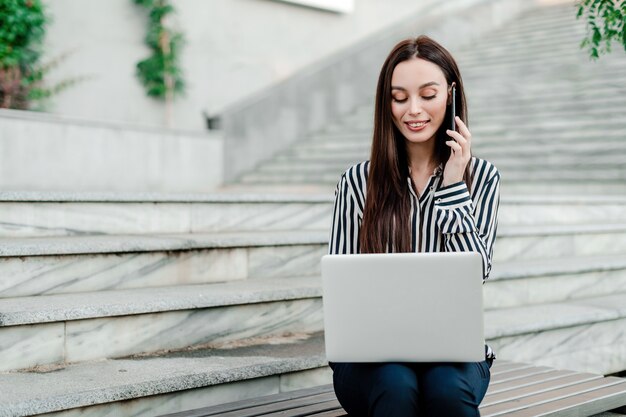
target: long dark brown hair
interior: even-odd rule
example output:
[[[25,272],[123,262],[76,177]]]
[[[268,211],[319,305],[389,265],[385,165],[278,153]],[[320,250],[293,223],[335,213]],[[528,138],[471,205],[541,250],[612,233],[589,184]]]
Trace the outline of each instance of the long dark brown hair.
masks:
[[[411,252],[410,204],[408,158],[405,139],[394,123],[391,108],[391,82],[394,69],[400,63],[416,57],[429,61],[439,66],[445,76],[448,84],[456,83],[456,113],[468,127],[467,108],[462,79],[457,64],[449,52],[441,45],[426,35],[404,40],[395,46],[383,64],[378,81],[375,104],[374,127],[368,178],[366,199],[360,233],[360,253]],[[451,138],[445,133],[451,124],[452,113],[451,111],[452,101],[449,97],[444,120],[436,133],[435,156],[437,163],[446,163],[452,150],[444,143]],[[471,186],[471,176],[469,163],[463,177],[469,190]]]

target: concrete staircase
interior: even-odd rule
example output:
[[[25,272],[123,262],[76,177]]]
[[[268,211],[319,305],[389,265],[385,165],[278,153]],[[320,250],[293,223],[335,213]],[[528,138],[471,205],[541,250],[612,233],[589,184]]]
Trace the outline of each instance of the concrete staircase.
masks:
[[[586,52],[577,47],[585,34],[585,21],[575,19],[575,7],[569,3],[528,12],[515,22],[495,32],[467,48],[453,52],[463,75],[468,100],[470,129],[473,136],[473,153],[494,162],[501,172],[503,183],[502,194],[554,194],[625,194],[626,186],[626,55],[620,49],[596,62],[590,61]],[[241,178],[242,183],[264,187],[268,184],[326,185],[325,189],[331,188],[345,169],[354,163],[369,158],[374,97],[350,116],[290,148]]]
[[[56,415],[119,415],[148,416],[329,382],[323,349],[319,258],[326,252],[332,196],[157,196],[120,196],[116,201],[109,195],[53,195],[14,194],[1,196],[0,221],[2,225],[0,309],[0,350],[3,358],[0,376],[0,415],[25,415],[52,412]],[[486,304],[486,336],[501,357],[602,373],[618,372],[624,368],[624,329],[626,318],[626,213],[622,210],[626,197],[532,198],[503,199],[494,270],[484,289]],[[138,234],[138,224],[144,224],[149,233]],[[599,219],[613,218],[615,223],[608,226]],[[535,223],[527,224],[531,213]]]
[[[323,351],[319,258],[327,251],[334,185],[349,163],[366,158],[371,107],[364,106],[351,117],[294,147],[246,178],[239,189],[267,190],[271,183],[294,189],[318,190],[321,194],[221,194],[217,195],[0,193],[0,387],[0,416],[45,414],[49,416],[152,416],[331,382]],[[621,55],[599,64],[607,68],[580,65],[585,87],[576,88],[573,66],[558,32],[576,31],[562,5],[533,13],[459,56],[471,101],[473,133],[477,139],[476,154],[494,161],[505,177],[493,273],[485,285],[486,337],[500,358],[605,374],[626,370],[626,196],[608,194],[625,189],[620,159],[623,139],[617,113],[593,110],[610,102],[624,110],[626,105],[602,83],[625,84],[618,74],[606,81],[603,74],[616,73]],[[517,80],[529,71],[515,64],[533,61],[543,56],[536,83],[517,83],[518,100],[500,102],[512,94],[497,77]],[[529,175],[514,177],[543,158],[555,162]],[[576,181],[553,181],[566,170],[590,174]],[[500,42],[516,48],[518,37],[528,41],[518,53],[499,48]],[[561,71],[563,84],[545,82],[545,78]],[[539,44],[536,39],[551,39],[555,52]],[[520,126],[520,117],[533,121],[533,129]],[[479,47],[487,63],[471,56]],[[588,159],[592,155],[603,162],[601,170]],[[523,191],[550,191],[550,195],[516,193]],[[564,66],[553,71],[545,61]],[[550,29],[555,36],[533,35]],[[583,189],[574,196],[556,194]],[[471,65],[493,73],[478,73]],[[310,166],[306,176],[295,176]]]

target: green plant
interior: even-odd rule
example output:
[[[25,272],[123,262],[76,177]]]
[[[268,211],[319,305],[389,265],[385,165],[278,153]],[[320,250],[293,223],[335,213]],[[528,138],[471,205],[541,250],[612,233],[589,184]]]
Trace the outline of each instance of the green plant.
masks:
[[[598,59],[600,53],[611,53],[611,41],[614,40],[622,44],[626,51],[626,0],[582,0],[578,2],[578,11],[576,17],[578,20],[586,11],[587,19],[587,24],[590,34],[581,42],[580,47],[582,48],[589,47],[590,59]],[[605,41],[605,47],[599,50],[600,44]]]
[[[0,108],[28,109],[30,99],[36,99],[39,93],[37,88],[43,76],[36,67],[40,57],[47,21],[42,4],[40,0],[1,0],[0,5]]]
[[[42,54],[42,49],[46,27],[50,21],[40,0],[0,0],[0,108],[27,109],[35,102],[41,103],[46,99],[85,78],[79,77],[63,80],[49,88],[44,82],[45,75],[56,66],[65,58],[66,54],[61,55],[43,64],[39,62]]]
[[[184,83],[179,64],[179,55],[183,40],[182,34],[168,27],[168,18],[174,11],[168,0],[134,0],[135,4],[145,7],[149,13],[149,24],[145,42],[152,51],[152,55],[137,64],[137,75],[144,86],[149,96],[171,101],[175,93],[182,93],[184,89]]]

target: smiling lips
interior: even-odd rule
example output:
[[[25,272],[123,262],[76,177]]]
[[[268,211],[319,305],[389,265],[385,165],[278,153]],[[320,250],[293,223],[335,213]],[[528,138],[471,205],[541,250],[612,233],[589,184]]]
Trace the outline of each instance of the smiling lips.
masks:
[[[408,121],[410,122],[405,122],[405,123],[409,129],[409,130],[414,131],[418,131],[424,128],[428,121]]]

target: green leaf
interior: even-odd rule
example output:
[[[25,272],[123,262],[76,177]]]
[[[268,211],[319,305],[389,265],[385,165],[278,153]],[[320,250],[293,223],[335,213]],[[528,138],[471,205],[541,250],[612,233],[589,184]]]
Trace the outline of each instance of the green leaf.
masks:
[[[145,42],[152,52],[151,56],[139,62],[136,67],[136,74],[149,96],[162,99],[168,95],[168,85],[166,81],[168,77],[172,78],[173,89],[172,93],[183,93],[184,85],[179,64],[179,51],[183,42],[183,38],[181,34],[164,25],[165,17],[175,11],[172,5],[166,0],[134,0],[136,4],[140,4],[147,8],[149,24],[145,38]],[[167,45],[170,53],[165,53],[163,42],[167,38]]]

